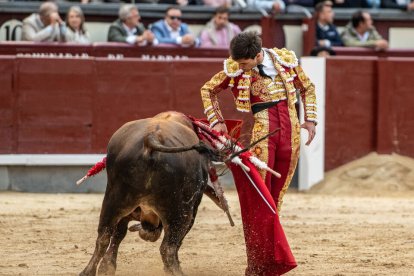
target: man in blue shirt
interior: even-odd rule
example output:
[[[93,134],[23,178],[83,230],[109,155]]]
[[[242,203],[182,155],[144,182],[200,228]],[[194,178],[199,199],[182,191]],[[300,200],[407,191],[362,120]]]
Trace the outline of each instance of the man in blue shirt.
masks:
[[[317,40],[316,45],[320,47],[324,47],[329,48],[335,46],[343,46],[343,43],[335,25],[333,23],[334,17],[334,13],[332,9],[332,5],[331,2],[321,2],[316,5],[315,10],[317,14],[316,32],[316,36]]]
[[[169,7],[166,11],[166,15],[164,19],[158,21],[151,25],[151,29],[159,43],[164,44],[172,44],[184,46],[199,46],[199,40],[193,35],[190,32],[187,24],[182,23],[182,15],[181,10],[177,7]]]

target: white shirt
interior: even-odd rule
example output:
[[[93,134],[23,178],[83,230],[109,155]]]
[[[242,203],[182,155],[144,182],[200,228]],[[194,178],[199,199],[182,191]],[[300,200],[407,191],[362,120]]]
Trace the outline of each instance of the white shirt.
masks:
[[[358,32],[357,34],[359,38],[359,40],[363,42],[367,41],[369,36],[369,32],[368,31],[366,32],[362,35],[361,36]]]
[[[165,19],[164,21],[169,32],[170,32],[171,38],[176,39],[176,43],[179,44],[183,43],[182,42],[182,37],[180,35],[180,31],[181,27],[180,27],[176,30],[175,30],[171,27],[170,26]]]
[[[263,60],[261,64],[264,66],[263,69],[263,70],[273,81],[275,78],[278,74],[274,66],[273,61],[266,49],[262,49],[263,55]],[[259,71],[257,67],[254,67],[254,70]]]
[[[130,44],[135,44],[136,42],[136,28],[130,29],[128,26],[123,23],[123,27],[127,33],[127,35],[126,42]]]

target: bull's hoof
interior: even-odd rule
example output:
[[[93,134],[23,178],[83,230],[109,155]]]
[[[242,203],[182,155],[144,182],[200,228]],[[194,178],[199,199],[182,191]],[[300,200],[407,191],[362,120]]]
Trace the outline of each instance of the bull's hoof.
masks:
[[[85,269],[78,275],[81,276],[95,276],[96,272],[97,271],[90,271],[86,269]]]
[[[181,267],[173,268],[164,266],[164,272],[168,275],[180,276],[184,276],[186,275],[182,272]]]
[[[101,263],[98,270],[98,275],[115,275],[116,269],[115,265],[113,263],[109,262],[101,262]]]

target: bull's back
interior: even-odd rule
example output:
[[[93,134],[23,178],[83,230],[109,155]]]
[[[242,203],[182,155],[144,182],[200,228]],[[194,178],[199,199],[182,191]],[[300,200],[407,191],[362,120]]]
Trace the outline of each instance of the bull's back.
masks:
[[[172,120],[161,118],[151,118],[130,122],[121,127],[112,137],[108,145],[107,164],[108,179],[117,185],[132,186],[140,191],[144,193],[150,193],[162,191],[167,194],[172,192],[170,188],[173,184],[174,190],[181,189],[186,189],[193,184],[190,182],[202,182],[204,166],[203,157],[197,152],[193,150],[177,153],[167,153],[156,151],[148,147],[146,140],[151,134],[163,145],[167,147],[177,147],[193,145],[199,142],[198,138],[193,129],[184,124]]]

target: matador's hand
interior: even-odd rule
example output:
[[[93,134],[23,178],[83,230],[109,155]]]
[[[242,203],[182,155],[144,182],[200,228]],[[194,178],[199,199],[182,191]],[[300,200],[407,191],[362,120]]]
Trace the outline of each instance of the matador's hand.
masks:
[[[314,138],[316,134],[316,130],[315,123],[310,121],[305,121],[301,126],[301,128],[303,128],[307,130],[309,134],[308,137],[308,139],[305,145],[310,145],[310,144]]]
[[[227,135],[228,131],[227,128],[225,124],[226,123],[217,123],[212,129],[217,131],[221,133],[226,133]]]

